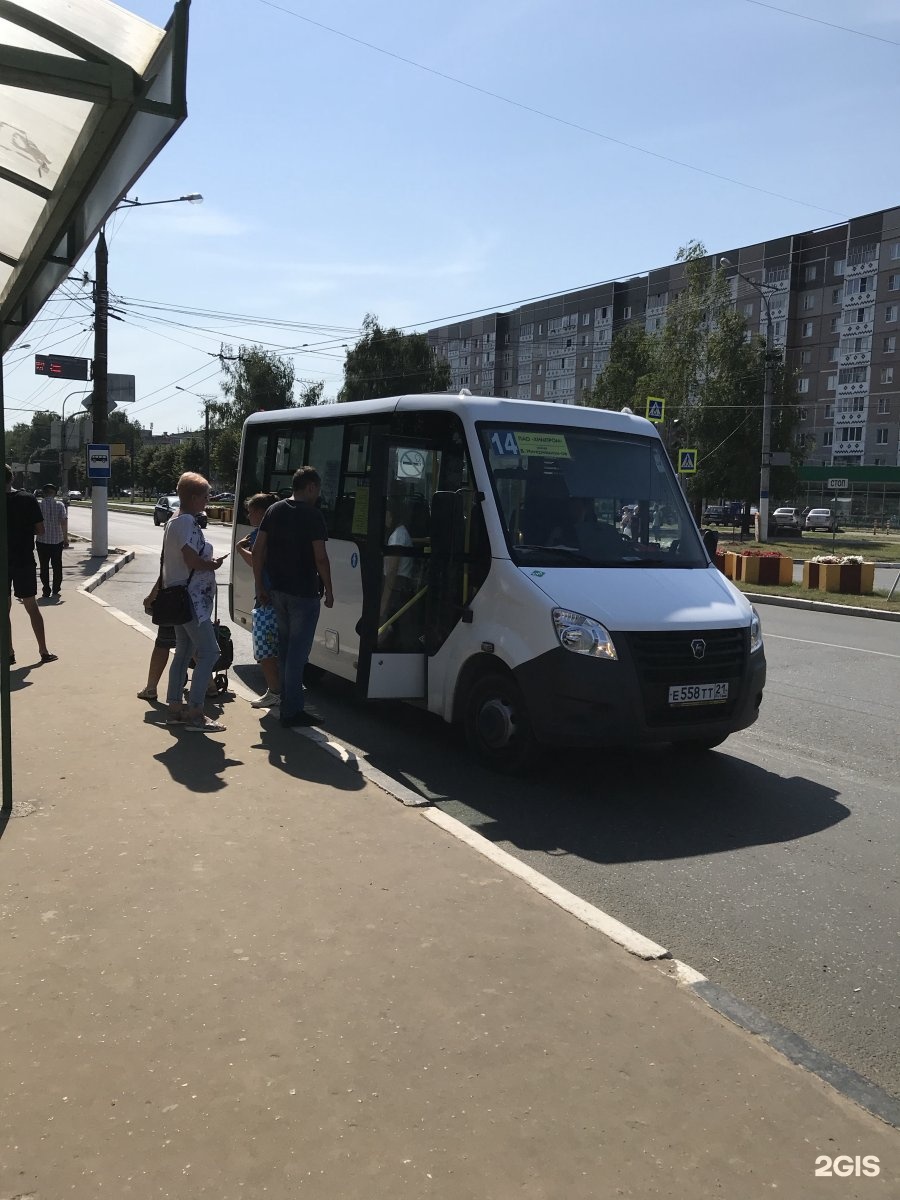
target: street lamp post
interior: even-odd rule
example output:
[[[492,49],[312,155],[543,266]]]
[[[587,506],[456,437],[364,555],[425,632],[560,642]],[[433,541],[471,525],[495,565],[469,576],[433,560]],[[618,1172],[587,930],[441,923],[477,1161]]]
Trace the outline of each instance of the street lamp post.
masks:
[[[71,392],[65,396],[62,403],[61,418],[60,459],[60,487],[62,494],[61,498],[67,502],[68,498],[68,468],[66,462],[67,445],[65,408],[68,400],[76,396],[83,396],[90,393],[82,389]]]
[[[769,295],[761,285],[734,268],[736,274],[759,294],[764,305],[766,317],[766,341],[761,444],[759,518],[759,541],[764,542],[768,540],[769,497],[771,462],[771,428],[774,382],[774,327],[771,312]],[[723,256],[720,260],[720,265],[725,268],[732,268],[732,263]]]
[[[205,477],[209,482],[210,476],[210,422],[209,420],[210,404],[214,398],[206,395],[195,392],[179,385],[175,385],[175,390],[196,396],[203,402],[204,410],[204,461],[205,465],[204,470]]]
[[[94,316],[93,402],[92,409],[94,441],[103,445],[107,440],[108,384],[108,321],[109,317],[108,266],[108,250],[104,224],[99,231],[95,253]],[[92,555],[102,557],[108,556],[108,485],[104,482],[92,484]],[[154,201],[142,201],[125,197],[113,211],[130,208],[182,202],[200,203],[204,198],[198,193],[191,193],[176,198]]]

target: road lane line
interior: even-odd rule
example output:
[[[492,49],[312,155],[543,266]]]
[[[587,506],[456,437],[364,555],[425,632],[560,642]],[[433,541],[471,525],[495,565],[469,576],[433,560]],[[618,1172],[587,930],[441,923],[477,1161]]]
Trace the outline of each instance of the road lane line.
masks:
[[[804,639],[764,632],[764,640],[774,639],[781,640],[786,640],[803,644],[845,650],[855,653],[863,653],[895,659],[900,659],[900,655],[887,652],[824,642],[808,639]]]

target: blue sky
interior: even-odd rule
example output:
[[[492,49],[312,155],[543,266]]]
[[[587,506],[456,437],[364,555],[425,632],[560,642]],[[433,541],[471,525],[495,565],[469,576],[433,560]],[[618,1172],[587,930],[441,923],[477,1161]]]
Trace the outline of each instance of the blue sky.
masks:
[[[747,0],[580,0],[554,5],[526,0],[459,0],[453,5],[407,0],[194,0],[191,10],[188,119],[133,191],[144,201],[201,191],[204,204],[162,206],[115,215],[110,224],[110,287],[126,320],[110,324],[110,371],[136,375],[134,417],[157,432],[199,427],[201,402],[174,385],[217,395],[219,343],[263,342],[294,357],[298,379],[324,379],[330,396],[340,387],[344,342],[352,344],[366,311],[399,326],[438,324],[458,314],[494,308],[663,265],[690,239],[701,239],[712,253],[900,204],[896,126],[900,103],[900,7],[895,0],[785,0],[784,11]],[[33,348],[7,356],[7,425],[28,419],[29,408],[59,409],[67,384],[33,376],[34,350],[90,355],[88,291],[69,283],[23,339]],[[125,0],[122,6],[159,25],[171,14],[168,0]],[[237,320],[184,315],[180,306],[240,316]],[[549,116],[490,97],[486,90]],[[289,324],[251,324],[247,316]]]

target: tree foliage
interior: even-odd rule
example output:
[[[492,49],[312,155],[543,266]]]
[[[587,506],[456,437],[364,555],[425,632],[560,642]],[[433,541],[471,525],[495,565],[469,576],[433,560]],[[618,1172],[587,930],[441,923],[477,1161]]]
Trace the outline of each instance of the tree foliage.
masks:
[[[294,390],[295,374],[293,361],[266,350],[260,346],[240,346],[237,355],[232,355],[232,348],[223,346],[221,360],[223,378],[220,384],[225,399],[208,403],[212,428],[240,430],[248,416],[256,411],[295,408]]]
[[[397,395],[447,391],[451,381],[449,363],[437,359],[424,334],[405,334],[395,328],[382,328],[374,314],[367,314],[363,322],[363,333],[356,345],[347,352],[344,369],[344,384],[337,399],[342,402],[378,398]]]
[[[678,448],[697,447],[698,474],[684,477],[685,486],[693,499],[758,497],[766,357],[765,339],[748,331],[746,321],[735,309],[726,275],[714,266],[701,243],[692,242],[678,251],[677,259],[685,263],[687,287],[668,305],[664,329],[650,334],[640,325],[629,326],[614,338],[608,364],[588,399],[593,406],[620,409],[626,405],[643,416],[648,394],[666,398],[666,423],[661,430],[673,459]],[[773,359],[772,449],[791,452],[792,467],[773,470],[773,488],[788,496],[803,455],[794,438],[798,414],[793,381],[777,351]]]

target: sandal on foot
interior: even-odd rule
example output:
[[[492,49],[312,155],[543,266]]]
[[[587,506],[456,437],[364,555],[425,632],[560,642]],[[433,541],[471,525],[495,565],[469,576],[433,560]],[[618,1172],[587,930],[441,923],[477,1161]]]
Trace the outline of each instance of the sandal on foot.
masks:
[[[157,689],[155,688],[146,687],[137,693],[137,698],[150,701],[156,701],[158,698]]]
[[[40,659],[41,663],[48,663],[53,662],[58,660],[58,656],[56,654],[49,652],[40,655]]]

